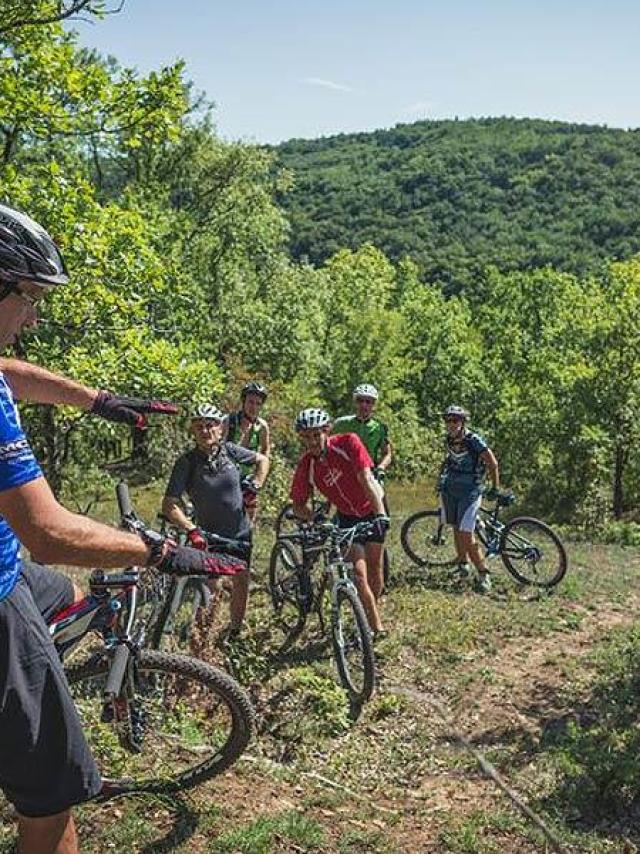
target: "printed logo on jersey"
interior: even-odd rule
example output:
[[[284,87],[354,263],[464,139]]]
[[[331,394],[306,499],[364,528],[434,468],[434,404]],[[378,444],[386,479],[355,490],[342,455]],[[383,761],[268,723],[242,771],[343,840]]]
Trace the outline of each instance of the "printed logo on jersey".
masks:
[[[24,459],[31,454],[29,443],[26,438],[21,438],[10,442],[0,443],[0,462],[8,462],[16,460]]]
[[[328,487],[332,487],[337,485],[342,477],[344,473],[339,469],[330,467],[327,471],[323,476],[323,483]]]

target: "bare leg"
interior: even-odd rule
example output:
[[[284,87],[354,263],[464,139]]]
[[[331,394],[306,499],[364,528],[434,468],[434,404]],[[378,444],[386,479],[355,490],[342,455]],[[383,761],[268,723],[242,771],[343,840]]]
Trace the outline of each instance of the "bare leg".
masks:
[[[369,586],[374,597],[377,602],[381,597],[384,585],[383,559],[382,559],[384,546],[380,543],[368,542],[365,546],[365,550],[367,569],[367,578]]]
[[[378,612],[376,600],[369,585],[367,574],[367,565],[365,557],[364,548],[359,545],[352,546],[347,555],[347,560],[353,562],[354,568],[355,583],[366,614],[370,627],[373,632],[377,632],[382,631],[382,623]]]
[[[465,564],[467,560],[468,552],[469,534],[462,532],[456,527],[454,527],[454,541],[456,549],[458,564]]]
[[[475,538],[473,532],[460,531],[456,530],[456,545],[459,537],[460,545],[464,550],[465,555],[468,554],[475,568],[480,572],[488,572],[487,567],[478,542]]]
[[[78,854],[78,844],[74,821],[70,810],[51,816],[32,818],[19,815],[18,820],[18,851],[22,854]]]

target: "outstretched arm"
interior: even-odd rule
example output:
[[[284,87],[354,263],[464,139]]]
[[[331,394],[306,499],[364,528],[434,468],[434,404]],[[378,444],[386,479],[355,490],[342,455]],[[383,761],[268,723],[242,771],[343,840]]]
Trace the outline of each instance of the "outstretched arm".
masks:
[[[10,359],[0,359],[0,367],[15,397],[20,400],[46,404],[63,404],[90,411],[95,415],[116,423],[125,423],[141,429],[146,427],[148,413],[177,414],[178,408],[174,405],[164,401],[151,401],[128,397],[121,397],[83,385],[75,381],[26,362]]]
[[[94,404],[98,395],[98,390],[83,385],[66,377],[58,375],[38,366],[19,360],[1,358],[0,363],[0,370],[4,375],[15,397],[20,400],[46,404],[63,404],[89,411]]]

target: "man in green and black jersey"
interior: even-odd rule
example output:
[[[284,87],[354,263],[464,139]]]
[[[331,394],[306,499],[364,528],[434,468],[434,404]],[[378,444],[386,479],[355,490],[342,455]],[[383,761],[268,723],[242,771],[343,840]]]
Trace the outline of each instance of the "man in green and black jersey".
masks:
[[[259,454],[269,459],[270,455],[270,436],[268,424],[259,414],[266,400],[268,392],[266,388],[262,383],[255,381],[249,381],[244,386],[241,392],[241,404],[240,409],[225,416],[223,423],[222,439]],[[257,495],[251,488],[252,467],[244,464],[239,466],[243,481],[243,492],[245,509],[252,525],[255,521],[257,510]]]
[[[392,450],[387,427],[373,413],[380,394],[374,385],[365,383],[357,385],[352,393],[356,409],[356,414],[337,418],[333,425],[332,434],[355,433],[363,442],[374,464],[372,472],[382,492],[386,470],[392,461]],[[378,569],[371,578],[370,585],[376,601],[381,596],[384,585],[383,562],[383,545],[379,543],[379,552],[376,562]],[[385,495],[383,499],[385,511],[390,514]]]

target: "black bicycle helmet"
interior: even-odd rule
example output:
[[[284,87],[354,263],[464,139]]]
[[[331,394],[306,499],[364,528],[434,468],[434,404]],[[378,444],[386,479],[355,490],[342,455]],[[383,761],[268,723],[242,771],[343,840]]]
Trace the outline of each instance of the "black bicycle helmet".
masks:
[[[443,418],[452,417],[456,417],[462,419],[460,420],[467,421],[471,415],[463,407],[456,405],[450,405],[443,414]]]
[[[268,393],[266,386],[257,381],[248,381],[243,387],[241,393],[241,399],[244,400],[248,394],[252,393],[262,397],[263,401],[266,400]]]
[[[65,284],[70,280],[63,257],[49,234],[35,221],[23,213],[5,204],[0,204],[0,282],[10,287],[22,278],[46,288]]]
[[[327,426],[331,423],[331,418],[327,412],[318,408],[308,408],[299,413],[295,421],[295,428],[298,433],[309,429],[320,428]]]

